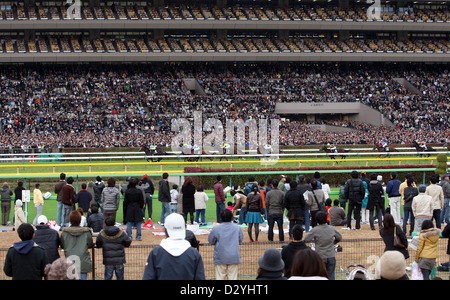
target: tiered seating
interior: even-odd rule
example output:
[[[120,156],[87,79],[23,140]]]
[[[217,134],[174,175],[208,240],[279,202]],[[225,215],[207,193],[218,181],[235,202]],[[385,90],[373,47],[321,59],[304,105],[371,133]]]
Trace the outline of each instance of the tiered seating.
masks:
[[[340,39],[336,34],[333,38],[322,35],[311,34],[306,36],[293,36],[288,38],[249,36],[236,37],[231,35],[223,39],[201,37],[181,36],[160,38],[157,41],[146,36],[136,36],[132,35],[123,37],[106,36],[100,39],[93,39],[92,43],[86,35],[80,40],[72,36],[51,36],[37,35],[38,48],[32,46],[35,40],[31,41],[30,46],[26,47],[28,41],[21,38],[24,42],[19,44],[14,42],[15,38],[7,35],[5,39],[13,41],[12,46],[10,42],[5,43],[8,52],[61,52],[65,53],[72,52],[87,52],[114,53],[118,51],[123,53],[132,52],[163,52],[168,53],[172,52],[179,53],[184,52],[189,53],[216,52],[221,53],[228,52],[233,53],[237,52],[244,53],[299,53],[303,52],[352,53],[450,53],[450,42],[444,38],[414,38],[402,40],[386,39],[369,39],[357,34],[347,39]],[[47,49],[47,39],[49,47]]]
[[[274,20],[297,21],[301,20],[332,21],[368,21],[366,10],[369,5],[349,7],[345,9],[332,5],[301,5],[285,8],[253,5],[233,6],[222,8],[215,6],[188,4],[171,4],[167,6],[155,7],[151,5],[145,6],[137,4],[137,6],[116,4],[110,6],[94,7],[92,12],[90,7],[85,4],[82,8],[82,19],[94,20],[115,19],[146,20],[150,18],[156,20],[162,19],[167,20],[173,19],[178,20],[252,20]],[[7,20],[29,20],[68,19],[66,6],[55,6],[44,4],[40,4],[34,7],[19,5],[3,9],[3,18]],[[395,8],[393,12],[381,12],[381,20],[387,22],[450,22],[450,11],[446,9],[419,9],[415,8],[409,12],[399,11]],[[35,9],[39,10],[37,15]]]

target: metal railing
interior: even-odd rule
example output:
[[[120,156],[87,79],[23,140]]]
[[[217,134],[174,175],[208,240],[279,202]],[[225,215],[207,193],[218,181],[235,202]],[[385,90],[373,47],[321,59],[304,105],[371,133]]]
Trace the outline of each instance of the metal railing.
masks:
[[[336,252],[336,280],[345,280],[349,277],[346,271],[348,266],[355,264],[363,265],[369,273],[373,275],[375,271],[375,264],[384,251],[384,244],[381,238],[369,238],[365,239],[345,239],[338,244],[342,246],[343,252]],[[289,242],[265,242],[253,243],[243,242],[240,247],[241,264],[239,266],[238,280],[252,280],[256,278],[258,267],[258,258],[261,257],[266,249],[271,248],[280,249]],[[145,267],[145,263],[149,254],[156,245],[144,245],[134,241],[131,246],[126,249],[125,280],[138,280],[142,279]],[[214,246],[207,244],[201,244],[199,249],[204,265],[206,279],[211,280],[215,279],[215,270],[213,262],[213,258]],[[95,248],[90,250],[93,261],[93,272],[88,274],[88,279],[104,280],[104,266],[102,262],[102,249]],[[447,239],[440,239],[438,249],[438,255],[437,264],[449,261],[449,257],[446,252],[447,244]],[[0,270],[3,270],[3,266],[8,248],[2,248],[0,251]],[[407,259],[407,267],[414,261],[415,251],[409,248],[410,258]],[[436,275],[446,280],[449,279],[449,272],[436,271]],[[0,279],[11,279],[2,272]],[[60,255],[63,256],[63,250]]]

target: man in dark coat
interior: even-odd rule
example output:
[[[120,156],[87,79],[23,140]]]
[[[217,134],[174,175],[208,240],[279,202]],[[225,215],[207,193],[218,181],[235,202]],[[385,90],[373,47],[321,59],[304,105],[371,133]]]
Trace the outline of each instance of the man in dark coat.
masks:
[[[163,173],[162,180],[159,181],[159,185],[158,198],[162,205],[161,216],[161,224],[164,224],[165,220],[165,219],[170,213],[170,203],[171,199],[170,194],[170,189],[168,179],[168,173]]]
[[[147,208],[148,214],[148,218],[151,219],[152,217],[152,197],[154,193],[154,187],[153,183],[146,173],[144,176],[143,174],[143,180],[138,184],[144,189],[145,195],[145,201]],[[144,217],[145,219],[145,208],[143,209]]]
[[[75,199],[78,204],[78,208],[82,208],[84,213],[87,213],[90,207],[90,203],[92,199],[92,195],[88,190],[87,192],[87,187],[86,183],[83,183],[80,191],[76,194]]]
[[[124,280],[124,264],[126,263],[125,254],[125,247],[129,247],[131,244],[131,238],[121,229],[115,226],[115,221],[114,217],[110,216],[105,219],[106,227],[101,231],[96,240],[96,248],[103,248],[103,263],[105,266],[105,280],[111,280],[115,271],[117,280]]]
[[[49,227],[47,218],[44,214],[38,217],[35,234],[33,240],[37,244],[46,251],[48,259],[48,263],[52,264],[51,263],[60,257],[58,249],[61,246],[60,237],[57,231]]]
[[[21,240],[21,241],[14,243],[12,247],[10,247],[6,255],[3,270],[6,275],[12,277],[13,280],[41,280],[44,276],[44,271],[45,267],[48,263],[48,259],[45,250],[37,245],[32,239],[34,235],[34,229],[32,225],[27,223],[23,223],[18,227],[17,232]]]
[[[362,180],[358,178],[360,174],[356,171],[352,171],[351,176],[352,178],[347,181],[344,191],[345,197],[348,201],[348,205],[347,224],[348,229],[351,229],[352,213],[354,211],[354,217],[356,221],[355,227],[358,231],[360,228],[361,213],[362,201],[365,195],[365,188]]]
[[[305,215],[306,203],[303,195],[304,191],[298,189],[298,186],[292,182],[294,187],[288,191],[285,195],[284,200],[284,205],[287,211],[287,217],[289,220],[289,237],[292,238],[292,230],[295,225],[298,224],[302,227],[305,223]]]
[[[297,251],[304,249],[309,248],[303,240],[303,229],[301,224],[295,224],[292,229],[292,236],[293,240],[288,244],[282,247],[281,253],[283,262],[285,263],[285,277],[289,278],[291,275],[291,270],[294,258]]]
[[[381,184],[377,179],[377,174],[374,173],[370,175],[370,181],[368,185],[369,196],[368,201],[367,208],[369,211],[369,221],[371,230],[375,230],[374,221],[374,211],[378,220],[378,224],[380,229],[382,228],[382,209],[384,206],[385,197],[383,188]]]
[[[144,207],[145,203],[144,197],[142,191],[136,187],[139,181],[135,178],[131,178],[127,189],[124,195],[123,210],[124,221],[127,225],[126,231],[129,237],[132,238],[132,227],[136,227],[137,231],[136,236],[136,240],[141,241],[141,225],[143,218],[142,208]]]
[[[94,200],[97,205],[101,210],[102,213],[103,211],[103,203],[101,202],[101,198],[102,192],[105,187],[105,185],[100,176],[96,176],[96,181],[93,186],[94,196]]]

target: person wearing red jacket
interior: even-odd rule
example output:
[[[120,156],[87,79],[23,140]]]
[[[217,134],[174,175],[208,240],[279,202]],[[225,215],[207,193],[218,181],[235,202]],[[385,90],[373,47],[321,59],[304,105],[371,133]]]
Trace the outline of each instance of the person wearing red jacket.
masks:
[[[222,179],[221,175],[216,176],[217,181],[214,185],[214,190],[216,206],[216,212],[217,222],[220,223],[222,222],[220,215],[221,213],[225,208],[225,195],[222,183]]]

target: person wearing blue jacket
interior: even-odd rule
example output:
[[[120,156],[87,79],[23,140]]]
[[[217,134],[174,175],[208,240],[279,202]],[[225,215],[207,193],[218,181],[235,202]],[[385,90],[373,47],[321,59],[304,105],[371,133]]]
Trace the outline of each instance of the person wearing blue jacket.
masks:
[[[243,242],[243,234],[239,225],[232,223],[233,213],[229,210],[226,209],[221,212],[221,217],[222,223],[213,227],[208,237],[208,242],[214,246],[214,262],[216,274],[216,280],[237,280],[238,272],[238,266],[241,262],[239,245]]]
[[[386,186],[386,193],[388,196],[388,198],[390,210],[391,215],[394,217],[394,221],[396,224],[400,224],[401,220],[400,215],[400,203],[401,195],[399,189],[401,182],[401,181],[396,178],[397,176],[396,172],[392,172],[390,176],[391,176],[391,178],[388,182]]]

